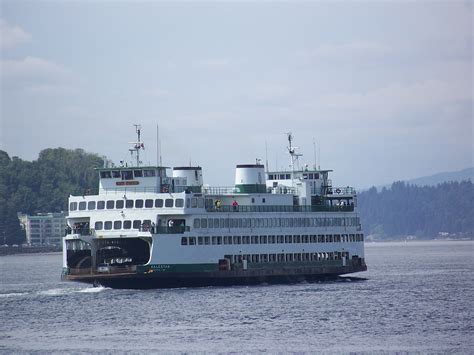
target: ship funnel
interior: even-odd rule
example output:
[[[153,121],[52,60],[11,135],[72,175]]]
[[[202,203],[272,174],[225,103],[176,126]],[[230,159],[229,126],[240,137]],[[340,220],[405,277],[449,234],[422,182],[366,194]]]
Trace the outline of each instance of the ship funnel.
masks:
[[[183,185],[180,185],[185,189],[183,190],[188,190],[192,192],[200,193],[203,183],[202,168],[198,166],[199,167],[173,167],[173,178],[179,178],[175,181],[181,181]]]
[[[238,192],[243,193],[266,193],[266,180],[264,166],[260,164],[245,164],[236,166],[235,181],[235,186]]]

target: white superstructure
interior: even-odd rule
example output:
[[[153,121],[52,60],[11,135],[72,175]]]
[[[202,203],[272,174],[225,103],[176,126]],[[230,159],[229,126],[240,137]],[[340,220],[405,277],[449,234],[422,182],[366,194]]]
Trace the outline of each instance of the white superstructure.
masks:
[[[292,171],[266,172],[262,164],[241,164],[236,166],[235,185],[231,187],[210,187],[203,184],[202,167],[175,167],[170,177],[167,172],[168,168],[157,166],[142,166],[137,162],[137,167],[99,168],[100,178],[99,192],[95,195],[70,196],[68,224],[71,230],[64,240],[64,278],[72,280],[103,283],[119,287],[152,287],[185,285],[249,283],[260,280],[276,281],[280,277],[317,277],[365,270],[363,235],[357,210],[356,192],[351,187],[333,187],[328,177],[330,170],[298,169],[293,165],[298,156],[291,145],[291,135],[289,135],[289,150],[292,161]],[[134,143],[138,155],[142,142]]]

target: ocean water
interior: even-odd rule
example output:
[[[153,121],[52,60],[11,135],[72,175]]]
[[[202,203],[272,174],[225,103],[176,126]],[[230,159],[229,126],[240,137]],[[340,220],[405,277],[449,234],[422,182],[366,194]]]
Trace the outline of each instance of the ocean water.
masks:
[[[317,352],[340,353],[356,352],[399,353],[474,353],[473,289],[474,242],[437,242],[374,243],[366,245],[366,255],[369,271],[353,275],[365,278],[357,281],[347,279],[331,282],[288,285],[263,285],[247,287],[219,287],[158,290],[118,290],[60,281],[61,255],[57,253],[0,257],[0,353],[102,353],[213,352]]]

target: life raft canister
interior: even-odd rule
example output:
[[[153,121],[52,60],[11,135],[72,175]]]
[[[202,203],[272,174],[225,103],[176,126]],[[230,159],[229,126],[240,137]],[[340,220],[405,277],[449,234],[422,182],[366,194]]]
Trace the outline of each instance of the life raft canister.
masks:
[[[338,188],[334,191],[339,194],[341,193],[341,189]]]

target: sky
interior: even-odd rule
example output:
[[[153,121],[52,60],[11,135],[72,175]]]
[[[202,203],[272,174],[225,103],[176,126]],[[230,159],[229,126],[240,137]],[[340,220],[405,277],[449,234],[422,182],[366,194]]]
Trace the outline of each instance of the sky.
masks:
[[[315,1],[297,2],[245,1],[234,2],[82,1],[0,1],[0,83],[0,149],[26,160],[35,160],[42,148],[79,148],[107,157],[115,162],[129,159],[129,143],[135,140],[134,124],[141,124],[145,150],[142,156],[144,164],[157,164],[156,130],[159,125],[163,165],[169,166],[202,165],[205,183],[222,186],[233,186],[235,165],[267,160],[270,170],[289,169],[285,132],[292,132],[302,157],[300,163],[333,170],[332,185],[366,187],[473,166],[473,1]]]

